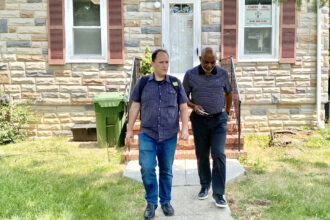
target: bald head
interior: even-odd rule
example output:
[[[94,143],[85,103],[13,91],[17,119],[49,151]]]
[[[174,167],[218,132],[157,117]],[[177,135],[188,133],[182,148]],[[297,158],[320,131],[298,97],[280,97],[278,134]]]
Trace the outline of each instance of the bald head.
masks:
[[[209,54],[214,56],[215,57],[216,57],[216,53],[214,49],[210,47],[207,47],[203,48],[201,52],[201,56],[203,57],[207,54],[208,56]]]

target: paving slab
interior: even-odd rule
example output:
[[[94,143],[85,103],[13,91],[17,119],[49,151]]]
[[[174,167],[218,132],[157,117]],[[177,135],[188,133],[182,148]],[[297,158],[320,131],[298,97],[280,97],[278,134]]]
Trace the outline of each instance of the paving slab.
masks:
[[[199,179],[197,167],[197,160],[175,160],[173,166],[173,181],[172,186],[192,185],[199,185]],[[226,183],[233,180],[237,177],[243,174],[245,171],[241,164],[240,164],[238,160],[234,159],[226,159]],[[127,165],[124,172],[124,176],[133,179],[137,181],[142,182],[139,163],[136,159],[135,161],[130,161]],[[158,177],[159,171],[158,166],[156,168],[156,173]],[[212,159],[211,164],[212,166]]]
[[[168,217],[164,215],[160,207],[157,208],[156,213],[155,220],[197,220],[232,220],[230,209],[229,207],[225,208],[217,208],[212,197],[212,190],[211,190],[207,199],[203,200],[198,200],[197,195],[200,189],[199,178],[197,168],[197,160],[175,160],[173,166],[173,177],[172,198],[171,203],[175,210],[175,215],[171,217]],[[226,183],[233,180],[246,172],[237,159],[226,159]],[[130,161],[127,165],[123,175],[126,177],[142,182],[140,171],[140,166],[138,161]],[[157,177],[159,173],[158,167],[156,167]]]
[[[200,186],[173,186],[172,189],[172,198],[171,203],[175,211],[174,216],[169,217],[164,215],[160,206],[157,209],[155,215],[155,220],[221,220],[232,220],[230,209],[229,207],[223,208],[216,207],[212,196],[210,196],[204,200],[198,200],[197,195],[200,189]],[[212,195],[212,192],[209,194]]]

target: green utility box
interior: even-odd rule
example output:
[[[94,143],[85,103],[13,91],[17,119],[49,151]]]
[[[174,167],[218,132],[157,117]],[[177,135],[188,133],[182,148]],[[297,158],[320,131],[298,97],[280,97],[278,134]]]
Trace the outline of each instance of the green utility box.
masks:
[[[110,93],[102,93],[94,96],[93,101],[95,107],[96,123],[97,137],[98,145],[101,147],[106,147],[108,142],[110,147],[119,146],[124,146],[124,132],[122,132],[126,120],[125,109],[126,98],[124,94],[119,92],[112,92]]]

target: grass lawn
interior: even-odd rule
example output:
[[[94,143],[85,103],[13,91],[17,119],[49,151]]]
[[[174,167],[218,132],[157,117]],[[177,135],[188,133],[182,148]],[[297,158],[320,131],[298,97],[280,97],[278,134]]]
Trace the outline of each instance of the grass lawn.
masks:
[[[110,163],[108,159],[106,149],[97,148],[93,145],[84,145],[73,142],[68,142],[66,138],[51,138],[6,145],[0,145],[0,219],[127,219],[142,219],[145,205],[143,185],[121,176],[126,164],[120,164],[120,157],[122,149],[110,149]],[[245,148],[248,153],[248,157],[243,157],[239,159],[246,169],[246,175],[228,185],[226,196],[235,219],[293,219],[330,219],[330,127],[319,131],[299,132],[295,135],[283,135],[274,141],[274,147],[268,147],[269,137],[263,136],[247,136],[245,140]]]
[[[326,128],[318,131],[298,132],[295,134],[280,135],[273,147],[268,147],[269,137],[265,136],[246,136],[245,146],[248,156],[239,158],[246,169],[246,175],[229,184],[227,188],[227,198],[232,211],[232,214],[235,219],[283,219],[287,220],[312,219],[330,219],[330,127],[328,124]]]
[[[121,176],[126,164],[120,164],[121,149],[110,149],[110,161],[109,163],[106,149],[91,147],[72,142],[68,142],[66,138],[51,138],[6,145],[0,145],[0,219],[117,219],[142,219],[145,204],[144,197],[143,185]]]

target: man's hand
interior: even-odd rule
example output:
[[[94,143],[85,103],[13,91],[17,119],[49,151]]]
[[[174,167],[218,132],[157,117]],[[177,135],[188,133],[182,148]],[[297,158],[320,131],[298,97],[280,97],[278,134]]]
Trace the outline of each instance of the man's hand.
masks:
[[[128,144],[132,141],[130,140],[133,140],[133,135],[134,137],[133,130],[127,130],[125,139],[127,144]]]
[[[189,136],[188,130],[186,129],[184,129],[180,131],[179,135],[179,139],[184,140],[188,140]]]
[[[190,108],[192,108],[197,115],[204,116],[208,115],[207,111],[206,113],[202,106],[198,105],[193,103],[189,97],[188,99],[188,103],[187,103]]]
[[[127,128],[125,142],[128,144],[130,144],[130,141],[133,140],[133,135],[134,137],[133,130],[134,124],[139,113],[140,109],[140,103],[136,102],[133,101],[130,108],[129,115],[129,120],[126,127]]]
[[[208,115],[202,112],[206,112],[205,111],[202,106],[198,105],[195,105],[194,108],[195,113],[202,116]]]

